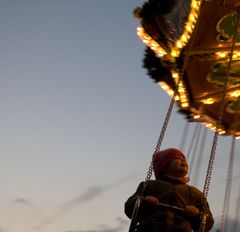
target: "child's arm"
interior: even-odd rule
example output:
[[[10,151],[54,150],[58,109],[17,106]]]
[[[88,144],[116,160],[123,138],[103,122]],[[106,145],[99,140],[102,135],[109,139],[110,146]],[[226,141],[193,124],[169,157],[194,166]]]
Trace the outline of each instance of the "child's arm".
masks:
[[[144,185],[144,182],[141,182],[138,187],[135,193],[130,197],[128,199],[125,204],[125,210],[124,210],[126,215],[130,218],[132,217],[132,213],[135,205],[135,203],[138,197],[142,195],[142,189]]]

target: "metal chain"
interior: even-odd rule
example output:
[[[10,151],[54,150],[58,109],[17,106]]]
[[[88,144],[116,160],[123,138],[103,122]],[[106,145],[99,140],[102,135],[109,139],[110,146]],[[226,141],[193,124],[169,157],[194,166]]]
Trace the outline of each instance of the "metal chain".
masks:
[[[239,231],[238,229],[239,223],[238,218],[239,220],[240,210],[240,184],[239,187],[237,199],[236,203],[237,205],[236,204],[235,218],[235,222],[231,231]]]
[[[197,20],[195,29],[192,34],[192,38],[190,41],[189,45],[188,50],[186,53],[186,57],[184,60],[182,70],[181,68],[178,81],[174,89],[174,93],[171,99],[167,113],[161,130],[154,153],[160,150],[163,140],[168,124],[173,108],[177,94],[178,90],[178,87],[180,83],[183,78],[183,75],[187,65],[189,58],[189,51],[191,51],[196,34],[197,29],[199,25],[200,20]],[[151,160],[148,170],[147,175],[145,179],[146,181],[151,179],[151,178],[153,171],[153,163]],[[200,17],[202,13],[202,9],[205,2],[205,0],[201,0],[198,19]]]
[[[210,154],[208,166],[206,175],[205,180],[203,192],[204,196],[207,198],[210,185],[212,173],[213,171],[213,167],[215,159],[216,154],[216,150],[218,139],[218,132],[216,131],[215,130],[213,142],[211,150],[211,154]],[[220,111],[219,121],[223,120],[222,119],[222,114]],[[222,112],[224,111],[222,110],[221,110]],[[217,127],[216,129],[218,129]]]
[[[193,167],[195,164],[195,160],[197,156],[197,150],[199,146],[200,137],[202,130],[202,126],[200,123],[199,126],[197,134],[195,141],[193,153],[192,152],[191,160],[189,166],[189,175],[191,178]]]
[[[183,133],[181,142],[179,148],[182,152],[183,151],[185,146],[186,140],[188,134],[189,128],[190,123],[187,121],[186,120]]]
[[[153,161],[151,160],[148,170],[147,175],[145,179],[145,181],[146,181],[150,180],[153,172]]]
[[[201,138],[201,142],[199,154],[198,153],[198,158],[196,164],[196,171],[194,173],[194,177],[192,178],[192,182],[193,186],[198,186],[199,182],[199,177],[201,176],[200,173],[201,170],[200,169],[202,164],[203,154],[202,156],[205,147],[207,135],[208,130],[204,126],[203,130],[204,130]]]
[[[186,158],[189,159],[192,151],[193,146],[195,142],[196,137],[198,133],[200,125],[199,123],[196,123],[194,131],[191,142],[190,143],[189,148],[187,153]]]
[[[162,144],[163,140],[168,124],[172,111],[175,101],[175,95],[177,94],[174,94],[174,97],[172,97],[167,113],[163,124],[159,138],[157,144],[155,148],[155,152],[159,151]],[[177,91],[176,89],[175,93]]]
[[[216,153],[216,149],[218,141],[219,134],[218,131],[220,127],[222,121],[224,109],[225,107],[225,101],[226,92],[228,84],[228,80],[230,75],[230,71],[232,62],[233,54],[234,49],[236,40],[237,30],[239,23],[239,13],[237,13],[237,18],[234,30],[233,40],[231,48],[230,57],[230,58],[227,69],[227,76],[224,85],[224,87],[221,100],[220,103],[219,110],[219,114],[213,140],[209,162],[206,176],[205,181],[203,192],[205,197],[207,197],[211,180],[212,173],[213,171],[213,167],[215,159]]]
[[[221,222],[221,227],[220,231],[223,232],[228,231],[226,230],[227,226],[226,219],[228,216],[230,201],[231,190],[232,182],[233,166],[234,158],[235,142],[235,138],[236,137],[232,136],[232,140],[231,147],[229,163],[227,173],[227,177],[225,191],[224,201],[222,213]]]
[[[161,130],[160,135],[157,142],[157,145],[156,145],[154,153],[160,150],[161,145],[163,141],[164,136],[167,128],[168,124],[172,111],[175,101],[175,93],[171,100],[166,116]],[[150,164],[147,174],[146,178],[145,179],[146,181],[151,179],[152,174],[153,170],[153,163],[151,160]]]

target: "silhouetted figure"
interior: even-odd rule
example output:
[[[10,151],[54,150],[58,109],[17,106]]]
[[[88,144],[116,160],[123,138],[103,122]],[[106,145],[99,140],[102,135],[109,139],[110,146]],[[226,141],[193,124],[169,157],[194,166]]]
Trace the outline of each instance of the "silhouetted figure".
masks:
[[[156,179],[157,180],[150,180],[146,182],[141,182],[136,191],[127,201],[125,204],[125,212],[128,217],[131,218],[136,200],[140,195],[143,200],[139,210],[138,223],[136,230],[138,232],[191,232],[194,230],[198,229],[201,223],[201,216],[203,211],[206,215],[206,221],[205,232],[209,231],[212,227],[214,223],[213,217],[206,199],[201,191],[194,187],[187,184],[190,179],[186,176],[188,172],[188,166],[184,154],[180,151],[173,148],[168,149],[157,152],[153,156],[153,169]],[[182,208],[182,211],[173,211],[167,207],[163,207],[159,206],[159,203],[163,203],[167,205]]]

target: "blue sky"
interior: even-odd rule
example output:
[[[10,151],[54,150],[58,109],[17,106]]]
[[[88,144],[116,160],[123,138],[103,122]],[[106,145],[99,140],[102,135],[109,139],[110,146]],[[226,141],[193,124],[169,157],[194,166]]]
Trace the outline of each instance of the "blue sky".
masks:
[[[132,10],[144,2],[139,0],[43,0],[39,1],[25,0],[0,0],[0,7],[0,104],[1,108],[0,121],[0,187],[0,219],[0,232],[32,232],[36,231],[53,232],[122,232],[127,230],[129,222],[123,212],[123,205],[128,196],[134,192],[139,182],[144,179],[169,102],[169,98],[147,75],[142,66],[144,46],[136,35],[137,20],[132,16]],[[221,215],[223,197],[230,138],[220,138],[220,145],[209,198],[210,203],[217,218]],[[183,117],[175,109],[162,147],[179,147],[185,121]],[[206,150],[204,154],[204,167],[206,167],[212,138],[210,133]],[[239,172],[234,171],[234,201],[238,190]],[[234,163],[239,164],[239,156]],[[205,178],[204,173],[201,178]]]

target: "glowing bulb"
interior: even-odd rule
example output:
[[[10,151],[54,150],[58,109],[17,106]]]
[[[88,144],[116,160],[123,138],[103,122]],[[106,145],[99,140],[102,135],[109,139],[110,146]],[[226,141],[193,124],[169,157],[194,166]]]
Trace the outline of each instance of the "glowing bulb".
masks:
[[[222,130],[218,132],[220,135],[225,134],[225,132],[226,131]]]
[[[227,56],[227,53],[225,52],[218,52],[215,54],[221,58],[223,58]]]
[[[212,98],[207,98],[209,99],[205,99],[201,102],[204,104],[208,104],[209,105],[214,103],[216,101]]]
[[[179,76],[179,74],[175,72],[172,73],[173,78],[178,78]]]
[[[177,47],[180,48],[184,47],[183,46],[181,42],[179,40],[177,43]]]
[[[208,123],[204,125],[208,128],[211,128],[212,126],[212,124],[210,123]]]
[[[186,27],[186,28],[188,32],[192,32],[192,28],[191,25],[187,24]]]
[[[192,6],[195,10],[198,6],[198,5],[196,1],[192,1]]]
[[[179,54],[179,52],[175,50],[173,50],[172,49],[171,54],[173,57],[177,57]]]
[[[239,97],[240,95],[240,90],[235,90],[237,91],[234,91],[229,94],[231,98],[232,97]]]
[[[170,87],[166,84],[164,83],[166,82],[159,82],[159,84],[163,90],[168,90],[169,88]]]
[[[185,102],[180,105],[184,108],[186,108],[190,105],[186,102]]]
[[[189,15],[190,20],[193,22],[195,21],[195,15],[193,13]]]
[[[182,41],[187,42],[187,37],[184,33],[181,37]]]
[[[200,115],[194,115],[193,118],[195,119],[199,119],[200,117]]]

